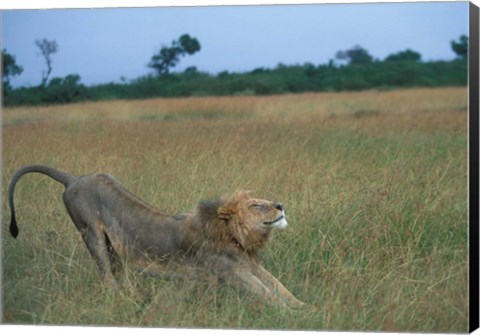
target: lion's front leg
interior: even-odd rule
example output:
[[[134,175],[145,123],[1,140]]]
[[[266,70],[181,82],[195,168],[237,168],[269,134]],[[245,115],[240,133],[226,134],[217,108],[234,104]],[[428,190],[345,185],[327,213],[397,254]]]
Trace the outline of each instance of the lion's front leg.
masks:
[[[294,308],[301,308],[306,306],[306,304],[298,299],[277,279],[264,268],[260,265],[256,264],[252,264],[252,271],[256,277],[258,277],[261,282],[272,291],[274,295],[280,299],[285,303],[290,306]]]
[[[158,277],[167,280],[192,280],[197,279],[196,270],[192,267],[183,266],[168,264],[157,264],[152,261],[147,264],[138,264],[134,266],[134,269],[149,276]]]
[[[233,271],[226,275],[224,279],[231,285],[239,288],[244,291],[255,294],[258,297],[271,306],[279,306],[284,308],[288,308],[284,301],[274,294],[274,292],[269,288],[256,276],[244,266],[236,266]]]
[[[160,264],[152,262],[149,262],[145,264],[137,264],[134,269],[141,273],[151,276],[167,280],[199,281],[210,283],[217,283],[218,276],[213,272],[206,269],[187,264],[171,262],[173,263]]]

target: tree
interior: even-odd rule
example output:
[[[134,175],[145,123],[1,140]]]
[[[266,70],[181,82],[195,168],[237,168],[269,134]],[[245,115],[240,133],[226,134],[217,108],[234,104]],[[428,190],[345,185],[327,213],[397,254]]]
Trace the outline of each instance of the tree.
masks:
[[[70,74],[63,78],[59,77],[53,77],[50,81],[46,87],[47,89],[44,96],[47,103],[66,103],[84,100],[87,98],[86,87],[80,83],[81,77],[77,74]]]
[[[160,76],[168,75],[170,73],[170,69],[174,67],[179,63],[180,57],[187,55],[191,55],[199,51],[201,48],[199,41],[187,34],[184,34],[177,40],[172,41],[172,43],[170,47],[163,46],[160,50],[158,54],[153,55],[149,64],[148,63],[148,67],[152,68],[158,72],[156,73]]]
[[[179,42],[181,47],[186,54],[191,55],[199,51],[201,47],[199,41],[195,38],[189,37],[191,36],[187,34],[183,34],[179,39]]]
[[[336,54],[336,58],[342,60],[346,60],[348,61],[350,65],[364,65],[369,64],[373,62],[373,57],[369,54],[367,50],[363,48],[359,45],[356,45],[350,49],[343,51],[338,51]]]
[[[23,67],[19,66],[16,62],[16,58],[12,54],[8,53],[6,49],[5,48],[2,52],[2,80],[5,88],[9,88],[10,86],[10,77],[12,77],[20,75],[23,71]]]
[[[453,51],[454,51],[458,58],[466,60],[468,56],[468,37],[464,35],[461,35],[457,43],[455,40],[451,41],[451,47]]]
[[[52,64],[51,55],[57,52],[58,50],[58,44],[54,41],[50,41],[44,38],[43,40],[36,40],[35,43],[39,48],[43,57],[45,58],[45,60],[47,67],[47,71],[42,72],[42,81],[41,85],[43,86],[47,83],[48,79],[49,76],[52,71]]]
[[[416,62],[417,62],[421,60],[421,54],[417,52],[407,49],[408,50],[401,51],[397,53],[393,54],[390,55],[386,57],[385,61],[389,62],[394,61]]]

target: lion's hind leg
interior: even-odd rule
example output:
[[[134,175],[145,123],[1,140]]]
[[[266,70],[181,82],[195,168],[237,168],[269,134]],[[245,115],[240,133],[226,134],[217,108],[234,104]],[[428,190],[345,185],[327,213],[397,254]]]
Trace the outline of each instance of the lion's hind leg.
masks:
[[[100,276],[106,287],[111,290],[118,290],[118,285],[112,271],[112,265],[111,261],[114,257],[113,253],[113,247],[107,245],[107,238],[105,233],[103,224],[99,219],[86,214],[86,211],[78,210],[73,206],[68,206],[66,202],[66,206],[71,218],[81,235],[89,251],[96,262],[99,269]]]
[[[109,256],[110,262],[111,267],[113,275],[116,276],[121,273],[122,269],[122,261],[120,257],[116,251],[115,250],[112,243],[109,238],[107,233],[104,232],[104,236],[107,250]]]
[[[100,276],[106,287],[111,290],[117,290],[118,286],[117,282],[113,274],[111,261],[112,257],[108,249],[106,242],[106,236],[103,229],[103,225],[100,221],[96,221],[81,234],[89,250],[96,262],[100,272]]]

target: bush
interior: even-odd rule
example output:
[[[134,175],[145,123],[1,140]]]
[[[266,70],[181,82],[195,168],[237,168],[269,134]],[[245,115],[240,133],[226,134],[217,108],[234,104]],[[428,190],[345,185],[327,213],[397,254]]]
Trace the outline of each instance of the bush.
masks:
[[[318,92],[417,87],[452,86],[467,85],[467,60],[458,59],[453,61],[421,62],[415,52],[406,51],[392,56],[383,61],[337,66],[332,63],[317,66],[310,64],[288,66],[280,64],[274,69],[260,68],[244,73],[230,73],[226,71],[213,75],[198,70],[194,67],[189,68],[182,73],[174,73],[158,77],[150,75],[140,77],[128,83],[110,83],[87,87],[80,83],[80,76],[76,74],[69,75],[64,78],[54,78],[45,86],[13,89],[7,86],[4,87],[4,102],[6,106],[68,103],[89,100],[128,99],[141,99],[157,97],[220,96],[245,94],[266,95],[307,92]]]

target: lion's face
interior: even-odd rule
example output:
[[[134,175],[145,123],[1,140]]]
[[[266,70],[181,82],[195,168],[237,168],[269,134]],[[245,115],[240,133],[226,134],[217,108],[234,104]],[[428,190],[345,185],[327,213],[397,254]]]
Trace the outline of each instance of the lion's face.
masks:
[[[269,238],[271,232],[274,228],[285,229],[288,224],[285,218],[284,206],[280,203],[250,197],[248,191],[239,191],[228,197],[223,199],[222,204],[217,210],[217,215],[225,224],[216,227],[225,227],[228,232],[233,236],[234,241],[240,245],[243,250],[256,250],[262,248]]]
[[[217,210],[220,217],[237,222],[243,226],[255,227],[261,230],[269,230],[272,228],[277,228],[282,229],[286,228],[288,224],[285,218],[284,206],[280,203],[262,199],[253,198],[249,196],[250,191],[238,191],[231,196],[222,207]]]
[[[249,198],[243,201],[239,209],[239,215],[245,220],[243,221],[253,223],[260,228],[277,228],[282,229],[286,228],[288,224],[285,218],[284,208],[283,204],[261,199]]]

